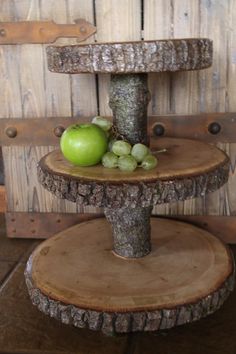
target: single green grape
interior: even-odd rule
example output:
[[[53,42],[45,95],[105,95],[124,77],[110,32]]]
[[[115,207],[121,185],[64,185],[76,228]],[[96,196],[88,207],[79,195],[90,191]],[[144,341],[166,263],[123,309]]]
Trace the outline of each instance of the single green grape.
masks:
[[[112,146],[112,152],[118,156],[129,155],[131,151],[131,145],[129,143],[122,140],[118,140],[114,142]]]
[[[106,132],[107,132],[111,129],[112,125],[112,122],[108,121],[108,120],[101,116],[96,116],[92,119],[92,123],[97,125],[101,128]]]
[[[120,156],[118,160],[118,166],[120,170],[124,171],[131,172],[135,170],[137,166],[137,162],[133,156],[129,155],[122,155],[124,156]]]
[[[118,156],[116,155],[112,152],[108,152],[104,154],[102,158],[102,165],[107,168],[117,168],[118,166]]]
[[[156,167],[158,162],[157,158],[153,155],[147,155],[142,162],[141,167],[146,170],[148,170],[152,169]]]
[[[114,143],[116,140],[115,139],[111,139],[110,141],[109,139],[108,147],[108,151],[112,152],[112,148]]]
[[[132,147],[131,154],[136,160],[139,163],[143,161],[145,157],[145,156],[149,154],[149,148],[143,144],[139,143],[137,143]]]

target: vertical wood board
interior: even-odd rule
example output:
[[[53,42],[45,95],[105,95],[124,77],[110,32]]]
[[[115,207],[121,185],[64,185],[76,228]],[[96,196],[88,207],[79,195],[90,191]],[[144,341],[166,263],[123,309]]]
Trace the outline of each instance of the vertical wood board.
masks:
[[[214,112],[235,111],[234,99],[235,95],[235,47],[233,38],[235,38],[235,2],[230,0],[210,1],[206,0],[192,1],[184,0],[156,1],[144,1],[144,39],[164,38],[203,37],[208,37],[213,40],[214,56],[212,68],[196,72],[185,72],[166,74],[152,74],[149,78],[149,83],[152,94],[152,101],[150,107],[150,113],[155,114],[169,113],[184,114],[191,114],[203,112]],[[235,179],[233,170],[230,177],[229,184],[218,191],[208,195],[203,198],[156,207],[155,212],[166,214],[201,214],[224,215],[235,214],[236,196],[233,188]],[[234,144],[219,144],[219,147],[230,153],[233,168],[235,159]]]
[[[97,41],[100,42],[128,41],[141,40],[141,1],[137,0],[122,0],[118,1],[114,0],[95,0],[96,7],[95,7],[97,31]],[[109,107],[109,100],[108,96],[109,92],[110,75],[106,74],[99,74],[99,100],[100,114],[105,115],[112,115],[112,111]]]
[[[0,90],[2,89],[0,115],[2,117],[21,117],[25,118],[32,117],[43,117],[81,115],[97,114],[97,106],[95,82],[93,78],[88,76],[72,78],[68,75],[55,74],[48,72],[46,57],[46,46],[38,45],[24,45],[20,46],[0,46],[0,54],[3,59],[0,64],[3,80]],[[8,204],[8,210],[14,211],[69,212],[74,212],[78,209],[74,203],[60,200],[43,189],[38,183],[36,173],[36,164],[40,158],[53,149],[53,147],[3,147],[6,182],[6,188]],[[59,23],[72,23],[77,18],[86,18],[93,23],[93,1],[70,1],[60,0],[56,2],[50,0],[32,1],[11,1],[11,6],[4,0],[2,6],[1,21],[36,20],[53,20]],[[58,39],[57,44],[61,45],[73,43],[74,39]]]

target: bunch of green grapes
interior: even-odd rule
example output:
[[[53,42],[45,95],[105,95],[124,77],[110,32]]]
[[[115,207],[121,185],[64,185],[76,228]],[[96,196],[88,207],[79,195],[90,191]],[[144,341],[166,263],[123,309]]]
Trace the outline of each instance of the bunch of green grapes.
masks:
[[[132,146],[127,142],[123,140],[116,140],[112,135],[110,136],[109,132],[112,128],[112,123],[104,118],[98,116],[93,118],[92,123],[99,125],[103,130],[107,132],[110,139],[109,147],[109,151],[105,153],[102,159],[102,165],[107,168],[118,168],[123,171],[132,172],[138,167],[148,170],[152,169],[156,167],[158,162],[156,157],[152,154],[147,146],[143,144],[139,143]]]

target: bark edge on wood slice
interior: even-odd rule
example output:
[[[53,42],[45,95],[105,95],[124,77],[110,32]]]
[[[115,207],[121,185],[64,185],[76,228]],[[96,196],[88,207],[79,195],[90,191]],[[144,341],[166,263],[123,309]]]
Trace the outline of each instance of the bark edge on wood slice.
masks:
[[[152,150],[157,150],[166,148],[168,152],[157,154],[158,162],[157,168],[147,171],[140,168],[131,173],[126,173],[117,169],[107,169],[100,165],[89,167],[80,167],[74,166],[65,160],[59,150],[53,151],[41,159],[38,165],[38,180],[45,188],[60,198],[69,200],[85,206],[90,205],[98,207],[111,207],[113,208],[142,206],[143,207],[175,201],[180,201],[205,195],[206,193],[215,191],[227,182],[229,173],[229,159],[225,153],[214,146],[194,140],[169,138],[161,138],[151,143]]]
[[[213,47],[213,43],[210,39],[204,38],[191,38],[187,39],[159,40],[112,43],[103,43],[68,46],[51,46],[47,47],[47,51],[48,67],[50,71],[60,73],[141,73],[169,71],[198,70],[207,68],[212,65]]]
[[[105,219],[99,219],[83,223],[61,232],[37,247],[28,262],[25,272],[26,283],[33,304],[37,306],[40,311],[66,324],[70,324],[80,328],[88,328],[94,330],[100,330],[106,333],[122,333],[138,331],[155,331],[161,329],[165,329],[195,321],[212,313],[219,309],[234,288],[234,262],[231,254],[227,246],[207,232],[185,223],[154,218],[152,222],[152,229],[153,249],[151,254],[138,260],[128,260],[112,255],[112,247],[111,232]]]

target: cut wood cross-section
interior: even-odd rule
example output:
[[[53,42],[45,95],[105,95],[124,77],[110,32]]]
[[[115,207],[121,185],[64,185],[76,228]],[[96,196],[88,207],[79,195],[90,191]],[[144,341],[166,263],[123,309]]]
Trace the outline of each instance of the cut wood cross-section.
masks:
[[[120,333],[136,331],[151,331],[170,328],[179,325],[198,320],[216,311],[223,303],[232,291],[234,283],[234,266],[230,252],[219,240],[207,232],[185,223],[155,218],[151,220],[152,232],[152,251],[148,256],[133,260],[114,256],[112,252],[112,232],[105,219],[98,219],[80,224],[58,234],[41,244],[35,251],[28,262],[25,274],[29,293],[33,303],[43,312],[67,324],[72,324],[77,327],[101,330],[106,333]]]
[[[214,146],[198,141],[185,139],[165,138],[161,138],[153,142],[152,150],[157,151],[164,149],[168,151],[156,155],[158,159],[158,164],[156,168],[148,171],[139,168],[132,173],[121,171],[118,169],[110,169],[104,168],[101,164],[90,167],[77,167],[66,161],[59,150],[52,152],[47,155],[39,162],[38,169],[38,177],[41,184],[47,189],[58,197],[85,205],[91,205],[99,207],[109,207],[116,208],[125,206],[129,206],[133,207],[138,206],[147,207],[152,205],[198,197],[207,193],[215,191],[227,182],[229,170],[229,160],[226,154]]]

